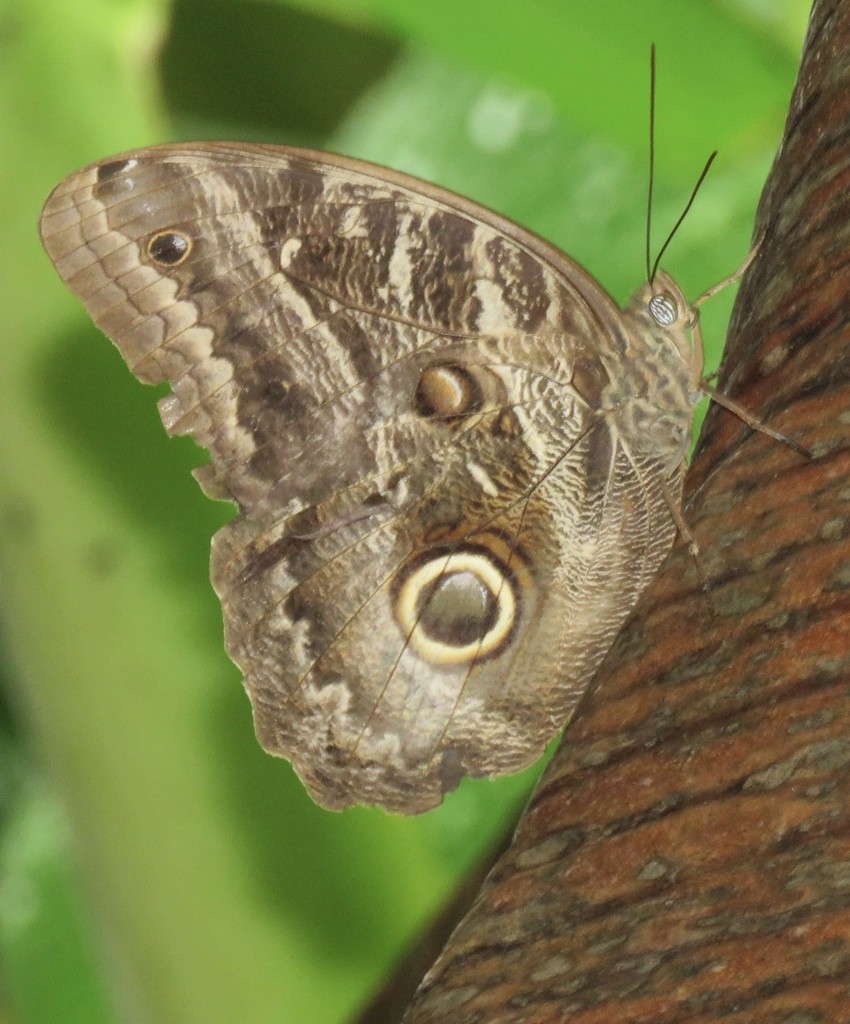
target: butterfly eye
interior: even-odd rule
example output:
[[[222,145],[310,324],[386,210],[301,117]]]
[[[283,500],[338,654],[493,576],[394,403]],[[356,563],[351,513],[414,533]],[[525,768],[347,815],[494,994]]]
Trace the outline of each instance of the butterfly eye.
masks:
[[[192,243],[189,237],[182,233],[175,231],[168,230],[158,232],[149,239],[147,245],[147,252],[150,258],[161,265],[171,267],[181,264],[188,256],[192,247]]]
[[[652,296],[648,303],[648,307],[651,315],[658,325],[666,327],[672,325],[676,320],[678,316],[678,309],[673,299],[667,293],[659,293]]]
[[[518,616],[518,596],[514,576],[485,549],[470,547],[447,553],[443,547],[428,552],[426,559],[416,561],[403,577],[395,599],[395,616],[412,650],[433,665],[456,665],[480,660],[498,652],[512,634]]]
[[[480,409],[483,402],[483,398],[479,384],[471,372],[465,367],[455,364],[442,364],[427,367],[423,370],[417,385],[415,396],[415,406],[420,415],[430,418],[448,420],[468,415]]]

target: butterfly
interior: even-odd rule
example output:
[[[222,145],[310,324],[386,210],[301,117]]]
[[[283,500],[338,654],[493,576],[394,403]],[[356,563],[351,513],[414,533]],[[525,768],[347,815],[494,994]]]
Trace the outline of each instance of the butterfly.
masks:
[[[223,607],[227,650],[244,674],[259,740],[269,752],[289,758],[314,799],[328,809],[366,802],[409,814],[432,808],[464,777],[512,773],[532,763],[568,719],[620,628],[674,543],[694,407],[701,395],[702,347],[696,313],[671,276],[658,270],[623,310],[579,264],[531,232],[459,195],[385,168],[330,154],[280,147],[219,142],[157,146],[103,160],[67,177],[48,198],[40,221],[43,243],[57,270],[141,381],[172,385],[158,408],[169,434],[191,434],[211,457],[195,474],[206,494],[235,503],[238,514],[214,536],[210,575]]]

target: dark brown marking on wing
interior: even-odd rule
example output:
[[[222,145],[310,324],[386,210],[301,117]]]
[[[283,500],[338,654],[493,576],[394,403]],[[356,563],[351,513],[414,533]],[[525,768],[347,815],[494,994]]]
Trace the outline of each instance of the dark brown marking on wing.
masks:
[[[470,221],[452,213],[437,210],[426,211],[414,218],[411,257],[415,270],[410,279],[410,315],[425,322],[433,323],[446,330],[474,330],[480,317],[480,303],[470,286],[475,284],[469,273],[469,256],[475,233],[475,225]]]
[[[128,159],[108,162],[100,166],[97,171],[96,180],[92,190],[94,197],[106,204],[130,193],[135,187],[135,183],[128,173],[137,165],[138,161],[133,159]]]
[[[604,494],[607,489],[615,456],[616,442],[605,422],[601,419],[588,433],[584,461],[585,485],[589,493]]]
[[[515,440],[522,436],[522,428],[514,410],[509,408],[502,411],[494,420],[491,428],[494,436]]]
[[[572,385],[589,407],[596,409],[601,408],[603,391],[610,383],[610,378],[602,363],[598,359],[594,360],[586,357],[576,361],[573,371],[572,380]]]
[[[486,250],[494,269],[496,283],[501,291],[502,299],[514,314],[514,326],[530,333],[537,330],[546,317],[550,301],[542,267],[538,260],[506,238],[496,237],[487,241]]]
[[[349,359],[354,369],[357,381],[366,381],[376,376],[381,370],[379,359],[373,350],[374,340],[354,317],[346,311],[341,311],[334,319],[336,326],[336,340]]]
[[[123,174],[138,162],[132,159],[119,159],[119,160],[104,162],[97,169],[96,173],[97,183],[102,184],[108,182]]]

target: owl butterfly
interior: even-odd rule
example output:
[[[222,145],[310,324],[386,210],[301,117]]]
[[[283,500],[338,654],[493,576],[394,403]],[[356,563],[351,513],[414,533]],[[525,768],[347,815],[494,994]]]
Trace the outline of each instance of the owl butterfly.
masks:
[[[623,311],[576,262],[528,231],[460,196],[393,171],[333,155],[271,146],[212,143],[152,147],[102,161],[67,177],[48,198],[41,221],[42,242],[60,274],[143,382],[172,384],[159,410],[170,434],[191,434],[211,455],[196,475],[207,495],[235,502],[239,514],[213,538],[211,576],[223,606],[228,651],[245,675],[259,740],[268,751],[289,758],[316,802],[334,810],[360,801],[411,814],[434,806],[463,777],[515,772],[533,762],[567,719],[631,609],[673,544],[694,406],[700,395],[702,349],[695,311],[668,274],[657,272]]]

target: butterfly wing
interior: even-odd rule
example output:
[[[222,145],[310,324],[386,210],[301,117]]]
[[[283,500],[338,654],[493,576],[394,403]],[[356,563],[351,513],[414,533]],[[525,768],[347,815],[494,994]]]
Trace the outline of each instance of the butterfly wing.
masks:
[[[172,384],[159,409],[170,434],[190,433],[211,455],[197,475],[207,494],[235,501],[239,514],[213,538],[212,580],[222,601],[228,650],[245,675],[259,738],[267,750],[290,759],[315,799],[331,809],[363,801],[410,813],[433,807],[462,776],[513,772],[532,762],[568,717],[624,619],[671,545],[674,531],[661,491],[659,467],[630,453],[601,409],[603,391],[627,347],[621,317],[607,294],[576,264],[531,233],[458,196],[387,170],[339,157],[281,148],[218,143],[154,147],[93,165],[67,178],[49,197],[40,223],[44,244],[59,272],[142,381]]]

